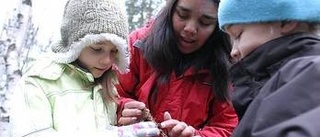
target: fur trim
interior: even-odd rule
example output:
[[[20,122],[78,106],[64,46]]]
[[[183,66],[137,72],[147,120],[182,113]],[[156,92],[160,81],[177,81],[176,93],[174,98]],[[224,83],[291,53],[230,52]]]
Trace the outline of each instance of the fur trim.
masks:
[[[89,34],[84,37],[78,41],[71,44],[70,48],[67,52],[63,53],[57,52],[59,53],[52,53],[54,58],[53,59],[55,62],[60,63],[70,63],[76,60],[79,56],[83,49],[89,46],[90,45],[97,43],[101,41],[106,41],[106,40],[111,42],[117,47],[118,51],[118,57],[116,60],[115,66],[121,73],[125,73],[129,71],[128,67],[129,65],[129,56],[128,52],[127,41],[120,37],[114,34],[106,33],[103,33],[99,34]]]

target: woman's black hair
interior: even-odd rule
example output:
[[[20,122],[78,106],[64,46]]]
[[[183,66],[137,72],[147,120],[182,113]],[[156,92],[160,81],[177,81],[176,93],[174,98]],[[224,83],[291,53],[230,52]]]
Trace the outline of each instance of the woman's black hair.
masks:
[[[175,9],[178,0],[171,0],[167,1],[167,5],[163,8],[155,19],[154,23],[152,27],[151,32],[143,41],[141,47],[144,56],[153,69],[156,71],[158,78],[158,82],[167,83],[170,75],[174,70],[178,74],[182,73],[188,68],[193,67],[197,73],[200,70],[205,69],[209,70],[212,79],[211,83],[213,92],[219,99],[224,100],[229,100],[228,88],[229,82],[229,75],[228,70],[230,63],[230,58],[229,54],[231,50],[231,47],[226,34],[219,29],[218,23],[216,24],[215,29],[211,35],[207,40],[202,48],[193,53],[187,55],[180,52],[177,45],[178,42],[176,36],[174,35],[173,28],[172,15]],[[218,6],[219,0],[213,0]]]

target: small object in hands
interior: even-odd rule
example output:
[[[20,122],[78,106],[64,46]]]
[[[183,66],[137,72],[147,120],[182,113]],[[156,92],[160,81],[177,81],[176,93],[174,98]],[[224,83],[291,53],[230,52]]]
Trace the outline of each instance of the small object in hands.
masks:
[[[147,118],[144,120],[149,121],[155,122],[160,131],[160,136],[163,137],[168,137],[168,136],[162,128],[160,123],[157,123],[152,116],[149,109],[144,109],[143,112],[143,117]]]

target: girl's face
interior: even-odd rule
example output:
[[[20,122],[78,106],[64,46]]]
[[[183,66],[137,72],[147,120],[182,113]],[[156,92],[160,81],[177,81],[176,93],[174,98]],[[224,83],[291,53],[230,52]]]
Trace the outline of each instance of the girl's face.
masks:
[[[217,20],[217,8],[213,1],[214,0],[178,0],[177,4],[173,11],[173,15],[172,17],[174,33],[178,39],[178,47],[181,52],[185,54],[191,53],[201,48],[208,38],[214,31]]]
[[[118,51],[115,45],[108,41],[104,41],[106,42],[102,42],[94,44],[93,44],[85,48],[81,53],[78,59],[82,66],[86,68],[94,77],[94,78],[98,78],[102,76],[107,70],[111,68],[115,61],[117,54]]]
[[[265,43],[271,40],[279,37],[282,36],[281,29],[281,25],[278,23],[259,23],[255,24],[242,24],[232,25],[226,28],[226,32],[230,37],[231,42],[232,44],[232,48],[231,55],[234,60],[234,61],[238,61],[245,57],[255,49]]]

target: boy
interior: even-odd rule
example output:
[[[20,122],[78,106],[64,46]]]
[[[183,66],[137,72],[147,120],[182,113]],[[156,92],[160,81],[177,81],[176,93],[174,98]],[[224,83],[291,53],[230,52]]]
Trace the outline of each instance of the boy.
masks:
[[[305,1],[295,0],[223,0],[220,4],[218,12],[218,16],[220,28],[229,34],[233,47],[230,55],[238,62],[231,67],[231,74],[233,78],[234,90],[232,97],[233,103],[238,115],[241,120],[232,137],[249,137],[254,136],[265,137],[307,136],[320,137],[320,126],[319,122],[312,122],[319,118],[320,110],[320,87],[319,83],[320,77],[320,50],[320,38],[315,34],[317,25],[320,21],[320,0],[309,0]]]

